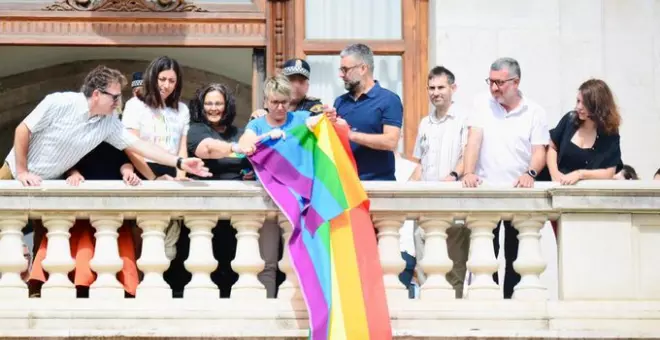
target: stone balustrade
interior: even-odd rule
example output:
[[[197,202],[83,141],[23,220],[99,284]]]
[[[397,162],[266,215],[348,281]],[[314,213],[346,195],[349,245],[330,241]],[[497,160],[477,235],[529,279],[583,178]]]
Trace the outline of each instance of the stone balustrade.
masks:
[[[15,337],[158,337],[211,336],[221,338],[306,338],[308,324],[304,303],[286,250],[279,265],[288,276],[275,299],[266,299],[265,289],[256,277],[265,265],[259,254],[259,230],[266,219],[276,218],[287,241],[291,233],[291,224],[286,221],[258,184],[239,182],[147,182],[134,188],[112,181],[91,181],[72,188],[62,181],[47,181],[39,188],[23,188],[15,181],[0,182],[0,335]],[[462,189],[459,183],[364,183],[369,196],[395,338],[424,339],[463,337],[538,338],[602,338],[612,336],[639,338],[660,336],[660,216],[660,183],[636,181],[592,181],[569,187],[540,182],[534,189],[517,189],[500,186],[485,186],[474,189]],[[69,230],[77,219],[88,219],[95,230],[96,246],[91,268],[98,274],[87,298],[75,298],[75,289],[67,274],[75,267],[69,251]],[[405,265],[399,254],[399,230],[404,220],[415,220],[425,233],[424,257],[420,264],[427,277],[418,299],[407,299],[407,291],[396,278]],[[40,298],[28,298],[28,290],[20,275],[28,266],[22,252],[22,230],[28,219],[42,219],[50,243],[42,266],[49,274]],[[522,277],[511,300],[503,300],[501,290],[491,277],[500,265],[493,252],[493,230],[503,218],[519,230],[519,253],[513,267]],[[172,219],[181,220],[190,231],[190,250],[184,267],[193,275],[181,298],[174,298],[162,275],[170,265],[164,249],[165,229]],[[232,288],[231,298],[220,298],[218,289],[209,276],[218,266],[212,250],[212,231],[218,220],[230,220],[237,233],[237,251],[231,267],[240,277]],[[134,299],[126,298],[116,276],[122,263],[117,249],[118,231],[124,220],[134,220],[142,230],[142,253],[136,264],[144,274]],[[468,267],[473,276],[464,299],[454,299],[454,291],[445,278],[452,265],[446,249],[447,229],[460,221],[471,233]],[[541,275],[549,264],[541,249],[541,230],[547,220],[559,220],[558,255],[558,298],[550,298]]]

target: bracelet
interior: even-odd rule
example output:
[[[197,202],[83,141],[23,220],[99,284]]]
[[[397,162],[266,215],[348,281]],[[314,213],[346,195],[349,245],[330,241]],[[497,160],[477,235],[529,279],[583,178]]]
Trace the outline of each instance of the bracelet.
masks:
[[[181,169],[183,159],[182,157],[178,157],[176,164],[176,168],[183,171],[182,167]]]
[[[230,145],[230,151],[234,153],[239,153],[240,149],[237,143],[233,142]]]
[[[453,177],[454,177],[457,182],[459,178],[459,177],[458,173],[456,171],[452,171],[448,174]]]

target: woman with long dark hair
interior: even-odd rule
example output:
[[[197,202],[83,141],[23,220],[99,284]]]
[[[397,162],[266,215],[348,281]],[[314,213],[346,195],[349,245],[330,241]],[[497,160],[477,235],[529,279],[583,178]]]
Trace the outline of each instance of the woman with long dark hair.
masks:
[[[137,136],[161,147],[172,154],[187,158],[187,151],[186,147],[190,116],[188,107],[180,101],[182,91],[183,75],[177,60],[164,56],[155,59],[151,62],[144,73],[143,85],[137,92],[136,96],[128,100],[124,109],[122,121],[129,130]],[[148,180],[153,180],[161,176],[170,176],[179,179],[185,178],[185,173],[174,168],[163,166],[132,153],[127,154],[142,176]]]
[[[186,147],[190,116],[188,107],[180,101],[182,90],[183,76],[181,68],[177,61],[165,56],[154,59],[149,65],[143,75],[143,83],[136,96],[127,101],[123,112],[122,121],[128,130],[140,138],[159,146],[171,154],[184,158],[188,156]],[[129,159],[141,175],[147,180],[164,179],[172,179],[185,180],[186,176],[185,172],[169,167],[158,164],[131,152],[127,152]],[[176,255],[176,244],[181,232],[181,222],[174,219],[166,229],[165,246],[165,251],[168,258],[173,260]],[[139,241],[138,248],[142,248]]]
[[[609,86],[604,81],[597,79],[590,79],[582,84],[578,91],[575,110],[568,113],[563,117],[555,128],[550,131],[551,141],[547,156],[547,165],[551,179],[565,185],[572,185],[583,179],[612,179],[621,160],[619,128],[621,121],[620,114]]]

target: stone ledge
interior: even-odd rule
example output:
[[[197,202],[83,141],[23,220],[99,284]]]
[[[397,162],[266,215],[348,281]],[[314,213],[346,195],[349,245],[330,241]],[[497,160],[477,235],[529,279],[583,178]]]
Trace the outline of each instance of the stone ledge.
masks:
[[[214,302],[179,299],[156,301],[129,299],[113,301],[85,299],[68,300],[23,299],[16,300],[11,309],[6,306],[0,309],[0,337],[7,338],[141,338],[185,339],[208,338],[233,339],[306,339],[308,325],[304,308],[298,303],[294,309],[289,301],[254,299],[250,300],[220,299]],[[487,301],[454,300],[442,301],[404,300],[389,308],[396,339],[447,339],[470,338],[499,339],[559,339],[660,338],[660,301],[638,302],[578,301],[574,302],[554,301],[527,302],[510,300]]]

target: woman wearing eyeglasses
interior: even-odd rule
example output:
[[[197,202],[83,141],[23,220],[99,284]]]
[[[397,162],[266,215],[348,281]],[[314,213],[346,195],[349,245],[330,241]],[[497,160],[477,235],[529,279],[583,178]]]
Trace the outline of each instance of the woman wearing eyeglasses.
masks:
[[[557,181],[564,185],[572,185],[583,179],[612,179],[621,160],[619,128],[621,118],[610,88],[604,81],[596,79],[590,79],[579,87],[575,109],[564,116],[555,128],[550,131],[551,140],[547,155],[547,166],[552,180]]]
[[[240,153],[240,148],[236,145],[244,130],[233,125],[236,114],[235,98],[229,89],[224,84],[209,84],[197,90],[195,96],[189,103],[192,121],[188,135],[188,153],[203,159],[213,175],[212,180],[249,180],[254,179],[249,160]]]

